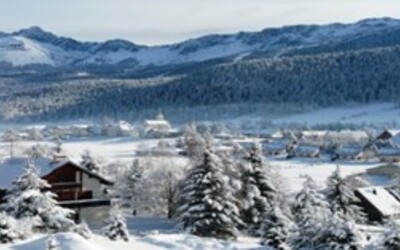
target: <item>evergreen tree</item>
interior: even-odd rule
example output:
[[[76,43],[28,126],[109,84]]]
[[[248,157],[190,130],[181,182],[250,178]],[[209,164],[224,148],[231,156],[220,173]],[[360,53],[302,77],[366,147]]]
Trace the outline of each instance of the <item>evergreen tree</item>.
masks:
[[[247,226],[249,233],[253,235],[257,235],[264,217],[269,210],[272,211],[274,207],[278,206],[277,190],[270,175],[265,172],[263,168],[263,158],[261,152],[261,146],[258,144],[254,144],[245,158],[244,156],[245,163],[241,165],[241,176],[242,188],[239,195],[240,199],[242,202],[241,217],[243,221]]]
[[[99,162],[93,156],[89,150],[85,150],[83,154],[81,156],[82,159],[80,163],[81,165],[82,166],[93,172],[98,173],[101,171],[101,167]]]
[[[104,234],[111,240],[117,240],[121,239],[125,241],[129,241],[129,231],[128,231],[124,216],[121,210],[116,206],[114,206],[111,210],[110,208],[108,223],[109,223],[104,229]]]
[[[314,235],[314,249],[334,250],[339,249],[357,250],[361,250],[360,240],[361,238],[352,220],[347,220],[335,213],[330,216],[326,218],[327,220],[321,230]]]
[[[15,220],[13,218],[6,214],[2,212],[1,214],[0,212],[0,242],[3,243],[9,243],[13,242],[17,239],[21,238],[20,232],[18,232]]]
[[[317,187],[313,179],[306,175],[301,191],[296,195],[293,207],[293,212],[297,228],[297,233],[293,235],[292,242],[294,249],[313,249],[316,243],[315,238],[323,229],[327,220],[331,213],[327,203],[324,199],[324,196],[318,192]]]
[[[287,250],[291,249],[289,243],[289,237],[293,228],[293,224],[291,220],[287,216],[283,214],[280,208],[277,206],[271,210],[273,211],[268,211],[267,215],[263,222],[262,227],[262,243],[269,246],[279,250]]]
[[[339,165],[337,168],[327,180],[326,198],[330,206],[331,211],[339,216],[342,216],[348,219],[352,219],[358,222],[362,222],[366,220],[366,215],[362,212],[361,207],[355,203],[359,200],[355,195],[353,190],[349,183],[345,180],[341,174]]]
[[[381,243],[382,249],[391,250],[396,250],[400,249],[400,225],[394,221],[388,221],[386,224],[385,232],[381,241]]]
[[[60,207],[55,199],[56,195],[48,190],[50,186],[47,182],[39,177],[37,168],[33,163],[28,162],[24,170],[23,174],[13,181],[11,190],[5,197],[6,202],[3,206],[4,209],[17,219],[27,218],[31,218],[34,223],[33,226],[37,229],[63,231],[69,230],[75,223],[68,217],[72,215],[73,211],[65,208]]]
[[[219,157],[206,148],[203,153],[202,159],[198,159],[188,171],[181,186],[180,194],[182,202],[178,210],[179,215],[178,219],[182,227],[192,234],[208,237],[213,237],[225,239],[232,238],[236,238],[238,231],[237,226],[241,224],[238,207],[237,209],[236,202],[229,185],[227,178],[223,173],[223,166]]]

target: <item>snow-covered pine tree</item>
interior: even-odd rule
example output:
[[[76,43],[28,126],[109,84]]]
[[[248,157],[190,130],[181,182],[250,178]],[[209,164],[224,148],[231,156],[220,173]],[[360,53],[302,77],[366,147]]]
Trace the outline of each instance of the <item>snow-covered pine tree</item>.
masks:
[[[36,166],[30,161],[27,161],[23,174],[13,181],[11,190],[5,197],[6,203],[2,206],[8,213],[17,219],[28,218],[32,219],[34,229],[44,230],[65,231],[69,230],[75,223],[69,218],[73,213],[72,210],[60,207],[55,199],[56,195],[48,190],[50,186],[47,182],[39,177],[38,170]]]
[[[351,220],[347,220],[346,218],[342,217],[335,213],[328,217],[320,231],[317,232],[313,237],[313,249],[335,250],[339,249],[360,250],[362,249],[361,243],[361,237],[358,231],[355,226],[355,223]]]
[[[292,242],[293,249],[312,249],[315,245],[315,238],[323,229],[327,220],[327,217],[331,216],[331,212],[328,204],[325,200],[323,195],[318,192],[316,184],[310,176],[304,176],[305,180],[302,188],[295,198],[293,206],[293,213],[297,228],[297,232],[293,236],[291,240]]]
[[[327,181],[326,198],[330,206],[331,211],[339,216],[345,217],[347,219],[352,219],[358,222],[363,222],[366,220],[366,216],[363,212],[360,206],[357,205],[358,198],[356,197],[352,188],[350,184],[345,180],[341,174],[339,165],[336,169],[328,178]]]
[[[54,235],[50,235],[46,242],[46,250],[61,250],[60,245],[55,236]]]
[[[124,215],[122,211],[118,206],[115,205],[110,209],[109,214],[108,224],[104,229],[104,234],[111,240],[117,240],[121,239],[125,241],[129,241],[129,232],[126,223]]]
[[[223,167],[220,158],[208,147],[204,150],[202,159],[197,159],[188,171],[181,186],[180,196],[182,197],[182,202],[178,210],[179,215],[178,220],[181,226],[189,232],[196,235],[207,237],[212,237],[225,239],[236,238],[238,232],[237,227],[241,222],[238,208],[237,208],[235,199],[228,183],[228,179],[223,173]]]
[[[387,221],[385,227],[385,233],[384,233],[380,243],[382,248],[382,249],[389,250],[396,250],[400,249],[400,224],[395,222],[396,221]]]
[[[261,232],[262,230],[262,243],[275,249],[280,250],[287,250],[291,249],[289,239],[293,229],[293,223],[286,215],[282,213],[281,209],[277,206],[276,206],[267,212],[263,222]]]
[[[15,219],[14,219],[8,215],[1,211],[0,216],[0,242],[3,243],[9,243],[13,242],[17,239],[21,238],[20,232],[18,232],[18,231]]]
[[[189,157],[194,158],[202,157],[202,154],[203,150],[207,143],[205,139],[201,134],[197,132],[197,128],[196,124],[191,123],[193,124],[188,124],[185,126],[183,138],[183,147],[186,153]]]
[[[262,220],[266,215],[267,211],[272,211],[273,207],[278,206],[277,190],[273,182],[272,177],[265,172],[263,168],[263,161],[261,145],[255,143],[250,150],[244,160],[245,161],[241,166],[241,176],[242,188],[239,194],[239,198],[242,202],[241,211],[241,217],[251,235],[259,235],[259,231],[261,227]]]
[[[89,150],[85,150],[81,156],[82,159],[80,163],[81,165],[82,166],[93,172],[98,173],[101,171],[101,167],[98,161],[93,156]]]

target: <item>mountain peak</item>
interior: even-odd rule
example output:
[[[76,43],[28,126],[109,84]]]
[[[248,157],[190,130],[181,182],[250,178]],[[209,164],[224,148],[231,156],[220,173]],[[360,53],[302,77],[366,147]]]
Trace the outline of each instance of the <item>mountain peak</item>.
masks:
[[[13,35],[18,35],[33,39],[39,41],[43,41],[53,39],[57,37],[57,36],[50,32],[43,30],[41,27],[37,26],[31,26],[31,27],[19,30],[19,31],[13,33]]]

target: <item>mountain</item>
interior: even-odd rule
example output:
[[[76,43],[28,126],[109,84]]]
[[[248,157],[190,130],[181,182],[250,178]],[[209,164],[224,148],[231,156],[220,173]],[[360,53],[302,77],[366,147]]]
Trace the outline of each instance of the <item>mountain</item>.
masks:
[[[363,20],[353,24],[307,25],[290,26],[254,32],[243,32],[231,35],[211,35],[170,45],[156,46],[137,45],[125,40],[112,40],[100,43],[94,42],[82,42],[54,35],[37,27],[22,30],[9,34],[0,34],[0,89],[0,121],[65,120],[75,118],[91,118],[140,119],[152,115],[161,108],[170,117],[184,120],[211,119],[256,113],[266,117],[316,108],[359,103],[363,104],[388,102],[400,104],[400,20],[383,18]]]
[[[169,65],[180,65],[203,62],[210,60],[222,59],[232,61],[245,58],[270,57],[280,57],[286,55],[302,53],[311,53],[317,51],[334,51],[337,47],[357,41],[359,48],[374,47],[384,33],[391,32],[392,40],[381,42],[381,46],[389,46],[400,42],[400,20],[385,18],[379,19],[367,19],[351,24],[309,25],[300,25],[266,29],[259,32],[242,32],[230,35],[211,35],[185,41],[171,45],[153,46],[138,45],[125,40],[117,39],[104,42],[83,42],[53,34],[35,26],[27,29],[23,29],[10,34],[0,33],[0,62],[15,66],[23,66],[37,64],[49,65],[55,67],[84,67],[89,65],[100,66],[126,66],[130,69],[134,68],[141,69],[148,67],[163,67]]]

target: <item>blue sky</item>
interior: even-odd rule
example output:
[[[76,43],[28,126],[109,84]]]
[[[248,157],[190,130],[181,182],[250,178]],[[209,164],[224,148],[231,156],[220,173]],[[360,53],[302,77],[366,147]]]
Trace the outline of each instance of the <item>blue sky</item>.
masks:
[[[175,42],[189,38],[211,33],[230,33],[243,30],[248,31],[260,30],[266,27],[274,27],[292,24],[300,24],[340,22],[350,22],[369,17],[380,17],[387,16],[400,19],[400,0],[394,0],[35,0],[0,0],[0,30],[8,32],[35,25],[58,34],[82,40],[104,40],[114,38],[124,38],[140,44],[161,44]]]

